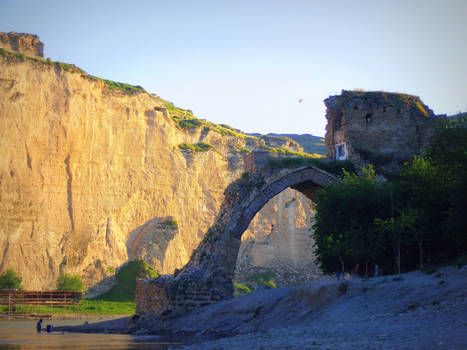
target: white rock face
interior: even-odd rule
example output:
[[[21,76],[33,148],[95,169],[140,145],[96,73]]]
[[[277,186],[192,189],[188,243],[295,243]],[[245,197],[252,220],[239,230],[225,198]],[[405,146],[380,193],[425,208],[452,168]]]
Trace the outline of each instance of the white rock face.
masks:
[[[274,272],[276,284],[280,286],[301,284],[323,278],[321,271],[316,267],[313,245],[311,226],[314,214],[311,201],[305,196],[299,192],[289,188],[277,195],[265,205],[261,211],[257,214],[242,237],[242,242],[238,256],[235,277],[236,281],[240,283],[247,283],[249,278],[255,273]]]

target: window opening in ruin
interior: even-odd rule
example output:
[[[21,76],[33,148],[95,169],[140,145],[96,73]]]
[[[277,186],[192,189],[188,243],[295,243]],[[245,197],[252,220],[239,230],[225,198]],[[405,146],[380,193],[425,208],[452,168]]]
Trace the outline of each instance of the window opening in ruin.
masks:
[[[337,160],[346,160],[348,156],[347,148],[345,143],[341,143],[343,144],[339,144],[335,145],[336,157]]]
[[[337,130],[341,129],[342,125],[342,119],[344,114],[341,112],[334,120],[333,126],[334,124],[334,129]]]
[[[367,114],[365,118],[367,124],[371,122],[372,120],[372,114]]]

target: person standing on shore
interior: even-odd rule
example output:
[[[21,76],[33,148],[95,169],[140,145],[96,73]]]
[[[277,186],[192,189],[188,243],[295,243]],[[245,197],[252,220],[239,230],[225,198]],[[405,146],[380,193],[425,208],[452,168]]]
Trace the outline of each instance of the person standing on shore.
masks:
[[[36,325],[37,332],[41,332],[42,324],[43,321],[42,318],[40,319],[39,320]]]
[[[354,268],[353,270],[354,278],[358,278],[359,276],[359,264],[357,263]]]

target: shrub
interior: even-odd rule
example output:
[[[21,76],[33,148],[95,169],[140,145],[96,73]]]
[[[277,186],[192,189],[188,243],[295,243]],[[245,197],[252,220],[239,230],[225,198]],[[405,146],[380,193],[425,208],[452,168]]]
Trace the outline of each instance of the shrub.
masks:
[[[178,228],[178,222],[176,220],[169,218],[162,222],[161,221],[161,225],[165,228]]]
[[[266,271],[268,272],[260,273],[256,273],[252,275],[249,279],[249,281],[256,283],[258,286],[261,285],[268,288],[277,288],[275,281],[275,276],[274,272],[270,271]]]
[[[201,143],[194,144],[190,144],[184,143],[179,145],[179,148],[183,150],[190,150],[196,152],[204,152],[213,149],[213,145],[212,147],[210,144],[199,142]]]
[[[65,291],[73,291],[80,292],[84,290],[84,285],[82,281],[80,276],[76,275],[72,275],[64,273],[60,274],[57,280],[57,284],[56,286],[57,290]]]
[[[13,270],[9,269],[4,272],[4,273],[0,275],[0,289],[14,289],[21,290],[22,288],[21,284],[22,282],[22,278]]]
[[[250,293],[254,290],[253,289],[251,286],[239,284],[234,282],[234,286],[236,290],[237,293],[241,295]]]
[[[117,285],[115,286],[107,292],[97,297],[98,300],[115,301],[134,301],[136,285],[136,279],[141,278],[153,278],[158,276],[157,272],[148,264],[141,260],[133,260],[124,265],[117,271],[116,276]]]

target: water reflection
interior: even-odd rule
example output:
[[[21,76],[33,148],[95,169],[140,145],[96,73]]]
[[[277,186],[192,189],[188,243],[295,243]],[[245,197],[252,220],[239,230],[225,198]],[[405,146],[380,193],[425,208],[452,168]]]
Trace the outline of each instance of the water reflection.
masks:
[[[106,349],[147,349],[166,350],[180,344],[166,342],[162,338],[155,336],[141,336],[135,337],[128,335],[100,334],[87,334],[56,332],[49,333],[45,332],[37,333],[34,328],[34,322],[7,322],[0,321],[0,350],[7,349]]]

